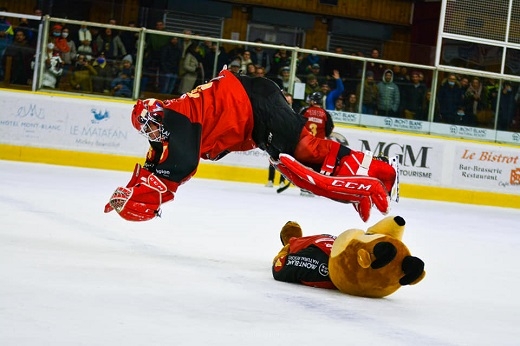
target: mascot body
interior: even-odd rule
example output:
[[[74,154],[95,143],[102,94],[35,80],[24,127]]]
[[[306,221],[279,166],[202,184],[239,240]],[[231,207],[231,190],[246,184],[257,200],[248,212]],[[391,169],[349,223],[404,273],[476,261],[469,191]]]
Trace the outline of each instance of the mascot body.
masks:
[[[335,288],[346,294],[365,297],[380,298],[392,294],[402,286],[415,284],[421,281],[425,276],[424,263],[421,259],[412,256],[406,245],[402,242],[405,220],[399,216],[388,216],[369,228],[366,232],[359,229],[350,229],[342,233],[337,237],[326,235],[319,235],[303,237],[300,226],[295,222],[288,222],[282,229],[280,236],[284,246],[273,261],[273,276],[276,280],[290,282],[299,283],[310,286],[326,288]]]

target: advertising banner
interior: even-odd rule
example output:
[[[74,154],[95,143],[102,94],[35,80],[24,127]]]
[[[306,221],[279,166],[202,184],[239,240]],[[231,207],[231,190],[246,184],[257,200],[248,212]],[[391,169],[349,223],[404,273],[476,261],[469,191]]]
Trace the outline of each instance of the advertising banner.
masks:
[[[147,142],[133,128],[130,121],[130,114],[132,107],[131,103],[106,102],[35,94],[29,95],[22,93],[2,92],[0,104],[0,143],[16,145],[31,146],[69,150],[126,155],[143,155],[148,147]]]

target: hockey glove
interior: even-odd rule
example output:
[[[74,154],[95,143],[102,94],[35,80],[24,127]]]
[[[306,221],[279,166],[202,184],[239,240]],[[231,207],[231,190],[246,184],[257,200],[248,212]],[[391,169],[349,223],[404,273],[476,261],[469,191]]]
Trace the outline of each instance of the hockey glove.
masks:
[[[142,167],[139,163],[136,163],[130,181],[127,183],[126,188],[129,188],[134,186],[140,182],[146,183],[149,175],[151,174],[151,172],[143,168]],[[108,202],[105,206],[104,212],[107,213],[115,209]]]
[[[170,201],[174,199],[174,191],[176,191],[178,184],[174,182],[168,182],[168,185],[158,177],[146,170],[141,168],[140,165],[136,165],[132,178],[126,187],[118,187],[114,192],[105,208],[105,213],[115,210],[124,219],[130,221],[147,221],[161,215],[160,204]]]

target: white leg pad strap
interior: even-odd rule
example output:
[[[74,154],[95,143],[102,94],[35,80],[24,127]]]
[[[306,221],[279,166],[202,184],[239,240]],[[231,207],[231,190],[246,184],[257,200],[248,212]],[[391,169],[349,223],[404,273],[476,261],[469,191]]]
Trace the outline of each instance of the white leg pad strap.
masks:
[[[371,151],[364,151],[364,156],[362,161],[359,165],[356,175],[359,175],[368,176],[368,172],[371,162],[372,162],[373,154]]]

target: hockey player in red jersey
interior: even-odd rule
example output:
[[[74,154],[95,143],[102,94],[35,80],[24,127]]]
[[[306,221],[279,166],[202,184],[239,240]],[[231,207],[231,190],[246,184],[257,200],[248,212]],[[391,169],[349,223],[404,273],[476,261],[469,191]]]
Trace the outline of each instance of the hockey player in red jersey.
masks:
[[[262,77],[236,76],[225,68],[217,77],[176,99],[162,101],[154,99],[138,100],[132,111],[131,120],[135,129],[149,140],[150,146],[143,168],[137,163],[132,177],[126,187],[118,187],[105,207],[105,213],[114,210],[123,218],[130,221],[146,221],[160,215],[160,204],[173,200],[178,187],[195,175],[200,159],[217,160],[234,151],[244,151],[259,148],[267,152],[273,165],[297,186],[309,190],[315,194],[346,203],[352,203],[363,220],[367,221],[373,204],[384,214],[389,210],[389,195],[396,184],[396,170],[386,162],[372,158],[371,154],[358,152],[331,140],[316,138],[305,128],[306,118],[295,113],[288,104],[282,92],[274,82]]]
[[[331,116],[322,106],[323,98],[323,94],[320,92],[315,92],[309,95],[309,106],[304,108],[299,113],[304,116],[307,120],[305,127],[316,137],[324,139],[330,136],[334,128],[334,124]]]

